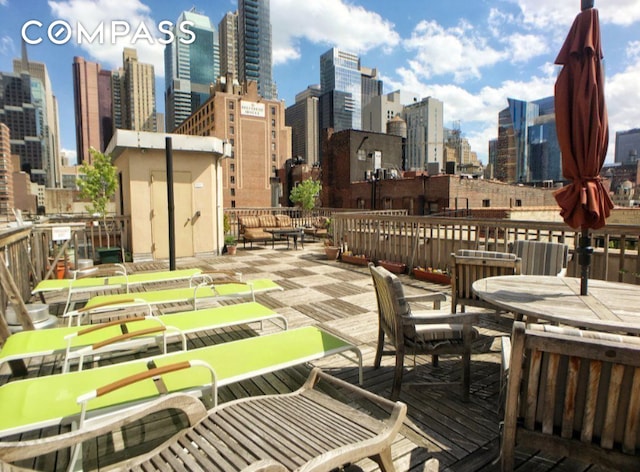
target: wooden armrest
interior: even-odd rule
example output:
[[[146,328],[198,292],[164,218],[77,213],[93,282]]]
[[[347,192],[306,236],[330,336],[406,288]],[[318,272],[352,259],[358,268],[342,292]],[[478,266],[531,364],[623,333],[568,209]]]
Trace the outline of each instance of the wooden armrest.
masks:
[[[14,442],[0,441],[0,459],[7,462],[11,462],[28,459],[77,445],[87,440],[118,430],[127,425],[136,422],[153,413],[171,409],[176,409],[184,412],[190,428],[206,417],[208,413],[203,403],[192,395],[178,393],[169,395],[147,403],[130,411],[125,414],[111,415],[106,419],[96,419],[86,423],[82,428],[63,434],[30,440],[22,440]]]
[[[287,472],[288,470],[284,465],[274,460],[269,459],[265,459],[256,462],[244,468],[243,468],[241,472]]]
[[[157,326],[151,328],[125,333],[94,344],[90,347],[94,350],[97,350],[109,345],[129,339],[134,337],[143,336],[151,334],[158,333],[166,331],[166,326]]]
[[[323,380],[345,389],[352,393],[357,395],[381,406],[394,410],[398,415],[402,415],[406,414],[406,405],[399,401],[392,401],[352,384],[325,373],[320,368],[315,367],[312,371],[303,388],[311,388],[317,384],[320,380]]]
[[[94,305],[90,307],[84,307],[76,311],[80,313],[110,306],[115,306],[123,304],[129,304],[133,303],[137,300],[133,298],[129,299],[116,301],[110,301]]]
[[[105,395],[116,390],[146,379],[185,369],[192,367],[190,361],[184,361],[164,366],[153,368],[147,371],[132,375],[120,380],[106,385],[95,390],[95,398]],[[84,395],[78,398],[78,404],[83,401],[85,396]]]
[[[145,317],[135,317],[133,318],[129,318],[125,320],[113,320],[109,322],[102,323],[94,325],[92,325],[77,332],[75,335],[80,336],[116,325],[125,325],[131,322],[142,321],[146,319]]]
[[[446,295],[442,293],[430,293],[428,294],[424,294],[405,296],[405,299],[409,302],[433,302],[434,309],[441,309],[441,302],[446,301]]]

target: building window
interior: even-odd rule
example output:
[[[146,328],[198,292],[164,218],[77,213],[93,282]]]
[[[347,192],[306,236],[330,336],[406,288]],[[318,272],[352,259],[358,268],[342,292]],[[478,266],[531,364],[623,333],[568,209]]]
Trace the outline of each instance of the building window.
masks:
[[[229,143],[232,145],[230,146],[234,146],[234,138],[230,138]]]
[[[274,116],[276,115],[276,109],[275,107],[271,107],[271,115]]]
[[[231,207],[234,208],[236,207],[236,203],[235,200],[231,200]]]
[[[235,114],[231,113],[229,115],[229,120],[230,122],[234,122],[234,115]]]
[[[277,143],[273,142],[271,144],[271,150],[274,151],[276,150],[276,144]]]
[[[230,176],[230,182],[231,184],[235,184],[235,176]]]
[[[518,207],[522,207],[522,200],[520,199],[516,199],[515,202],[515,206]]]
[[[482,207],[486,208],[490,207],[490,199],[484,199],[482,202]]]
[[[232,110],[234,109],[234,105],[235,105],[233,101],[229,101],[228,103],[228,107],[231,111]]]
[[[271,135],[273,140],[274,139],[276,138],[276,134],[275,130],[272,130]]]
[[[272,127],[275,127],[276,125],[276,120],[274,119],[271,120]]]
[[[235,196],[235,188],[231,188],[230,190],[230,194],[231,196]]]
[[[357,209],[366,209],[365,203],[366,203],[364,199],[360,198],[358,198],[357,201]]]
[[[230,126],[229,130],[229,134],[232,135],[234,135],[234,126]]]
[[[236,164],[232,163],[230,165],[230,172],[235,172],[235,165]]]
[[[272,162],[276,162],[276,154],[272,154]]]

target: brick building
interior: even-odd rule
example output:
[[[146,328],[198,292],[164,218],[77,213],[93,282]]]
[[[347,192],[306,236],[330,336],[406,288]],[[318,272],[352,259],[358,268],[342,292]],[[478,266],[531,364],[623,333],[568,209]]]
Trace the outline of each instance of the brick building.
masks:
[[[333,133],[332,129],[324,129],[322,137],[322,181],[323,187],[321,199],[323,206],[335,208],[372,208],[364,205],[364,201],[358,201],[353,206],[352,183],[365,181],[384,176],[400,176],[403,168],[403,138],[399,136],[351,129]],[[367,201],[371,202],[371,195]]]
[[[274,100],[267,100],[258,95],[257,84],[252,81],[242,85],[233,81],[231,73],[218,81],[212,89],[210,98],[175,130],[176,134],[216,137],[233,144],[233,157],[223,161],[223,206],[228,207],[270,207],[279,205],[282,193],[276,174],[277,170],[283,168],[286,160],[291,158],[291,128],[285,125],[285,102]]]

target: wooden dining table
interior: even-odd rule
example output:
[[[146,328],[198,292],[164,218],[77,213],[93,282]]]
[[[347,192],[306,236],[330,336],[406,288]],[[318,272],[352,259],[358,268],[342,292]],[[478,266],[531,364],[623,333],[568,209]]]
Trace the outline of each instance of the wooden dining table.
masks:
[[[566,325],[588,329],[629,334],[640,334],[640,286],[630,284],[590,279],[588,285],[588,294],[584,296],[580,295],[580,279],[571,277],[514,275],[483,278],[473,283],[472,290],[481,299],[502,310],[526,317],[527,321],[545,320],[555,324]]]

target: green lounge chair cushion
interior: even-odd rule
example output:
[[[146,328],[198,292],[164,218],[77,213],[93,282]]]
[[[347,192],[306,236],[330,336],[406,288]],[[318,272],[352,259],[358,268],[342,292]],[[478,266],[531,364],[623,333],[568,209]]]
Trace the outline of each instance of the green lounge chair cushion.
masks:
[[[165,326],[175,328],[186,334],[204,330],[257,321],[280,316],[272,310],[256,302],[248,302],[239,304],[161,315],[157,317]],[[67,343],[64,338],[69,334],[75,333],[89,327],[85,325],[41,330],[22,331],[12,334],[7,340],[0,351],[0,363],[15,359],[23,359],[28,357],[43,356],[65,351]],[[70,344],[72,349],[91,345],[121,335],[120,325],[114,325],[79,336],[73,337]],[[156,327],[161,325],[152,319],[128,323],[128,328],[130,332]]]
[[[185,351],[152,357],[157,367],[190,360],[200,360],[209,364],[215,371],[218,387],[349,350],[358,351],[353,345],[316,327],[306,327]],[[62,420],[79,414],[81,409],[76,401],[79,396],[126,377],[147,370],[148,358],[92,369],[10,382],[0,387],[0,436],[57,424]],[[148,379],[115,391],[89,402],[87,412],[148,399],[158,395],[152,379]],[[169,392],[202,390],[211,384],[211,373],[205,368],[194,368],[166,374],[163,378]]]
[[[242,296],[248,296],[254,293],[258,293],[273,290],[281,290],[282,288],[270,279],[259,279],[253,280],[248,283],[228,283],[216,285],[204,285],[196,288],[190,287],[152,291],[139,292],[134,294],[117,294],[101,295],[93,297],[88,301],[84,308],[90,308],[104,304],[117,304],[130,305],[132,298],[151,304],[173,303],[191,301],[194,297],[194,292],[197,299],[201,299],[217,297]]]
[[[33,294],[41,292],[58,291],[68,289],[74,290],[92,288],[116,288],[120,286],[167,281],[185,279],[190,278],[195,275],[200,274],[203,270],[195,268],[196,269],[185,269],[170,271],[163,271],[136,273],[125,276],[121,275],[104,277],[88,277],[80,279],[50,279],[39,282],[32,292]]]

